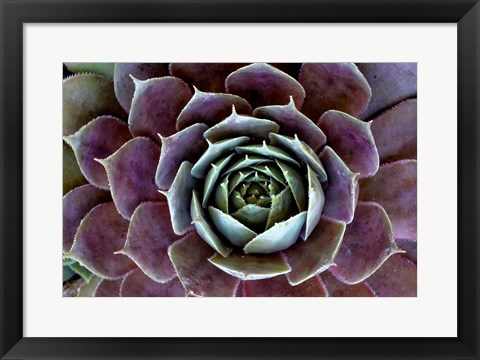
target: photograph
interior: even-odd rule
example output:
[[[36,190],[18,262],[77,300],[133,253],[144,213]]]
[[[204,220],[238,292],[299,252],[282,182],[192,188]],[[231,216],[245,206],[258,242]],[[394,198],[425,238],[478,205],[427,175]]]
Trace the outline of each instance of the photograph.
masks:
[[[417,297],[417,62],[196,63],[112,63],[64,62],[62,83],[63,149],[63,297]]]

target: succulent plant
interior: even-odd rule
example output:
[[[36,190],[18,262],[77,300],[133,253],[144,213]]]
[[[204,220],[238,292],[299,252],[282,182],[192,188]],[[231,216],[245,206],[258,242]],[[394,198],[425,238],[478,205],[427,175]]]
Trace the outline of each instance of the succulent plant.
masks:
[[[416,296],[416,63],[328,63],[278,64],[190,63],[154,64],[67,63],[63,81],[64,180],[63,218],[64,296]]]

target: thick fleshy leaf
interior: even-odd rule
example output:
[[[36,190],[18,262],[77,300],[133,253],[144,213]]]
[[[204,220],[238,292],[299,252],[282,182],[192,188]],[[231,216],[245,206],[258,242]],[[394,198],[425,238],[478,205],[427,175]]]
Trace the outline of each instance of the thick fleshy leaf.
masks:
[[[384,262],[387,258],[396,253],[404,252],[398,248],[394,240],[391,225],[386,212],[381,206],[375,203],[363,203],[361,202],[357,204],[354,221],[346,227],[342,245],[335,259],[337,266],[331,268],[332,273],[343,282],[347,284],[356,284],[366,279],[378,269]]]
[[[278,132],[280,128],[278,124],[270,120],[237,114],[235,107],[234,106],[231,115],[205,132],[204,137],[210,141],[213,142],[240,135],[263,140],[267,139],[269,133],[274,133]]]
[[[326,173],[324,168],[316,153],[305,143],[299,140],[298,136],[290,137],[272,133],[269,136],[272,145],[278,145],[290,151],[295,154],[297,158],[301,160],[310,166],[316,173],[322,182],[326,181],[327,179]]]
[[[158,282],[166,282],[175,276],[175,270],[171,263],[167,252],[168,248],[173,242],[179,238],[172,230],[170,212],[166,203],[144,202],[138,206],[132,216],[129,227],[125,246],[118,252],[131,258],[139,267],[142,271],[154,280]]]
[[[271,162],[271,161],[260,156],[249,156],[248,154],[244,156],[246,157],[240,159],[234,163],[228,168],[226,169],[224,173],[227,174],[244,169],[250,166],[266,162]],[[248,169],[243,171],[246,175],[251,173]]]
[[[81,63],[68,62],[64,64],[70,72],[77,73],[91,72],[113,78],[114,70],[115,63],[95,63],[93,62]]]
[[[329,271],[325,271],[319,276],[323,281],[327,289],[329,297],[374,297],[375,295],[371,288],[364,282],[353,285],[348,285],[341,282],[334,277]]]
[[[273,227],[260,234],[252,240],[244,247],[244,251],[246,254],[253,253],[257,253],[268,254],[288,248],[296,242],[306,219],[306,212],[302,212],[292,217],[285,221],[276,223]]]
[[[177,277],[165,283],[160,283],[156,282],[143,273],[140,269],[136,269],[128,274],[123,280],[121,285],[120,292],[121,297],[185,297],[185,290]]]
[[[222,180],[216,188],[214,194],[214,202],[217,208],[224,212],[228,214],[229,212],[229,204],[228,199],[229,193],[228,189],[229,185],[229,174],[222,179]]]
[[[65,258],[74,259],[98,276],[109,279],[118,279],[135,267],[135,264],[126,256],[114,253],[124,245],[126,239],[129,223],[119,215],[113,202],[101,204],[92,209],[82,220],[76,234],[74,242],[70,251],[65,254]]]
[[[161,138],[162,145],[160,158],[156,172],[155,181],[159,189],[168,189],[172,184],[179,168],[181,163],[186,160],[194,163],[207,148],[208,144],[203,137],[203,133],[209,128],[204,124],[199,123],[186,128],[171,136]]]
[[[181,165],[173,182],[169,190],[163,193],[167,198],[168,205],[170,210],[172,227],[175,234],[182,235],[194,228],[190,221],[192,221],[190,212],[191,196],[192,192],[196,185],[196,181],[191,174],[192,164],[185,160]]]
[[[92,281],[88,282],[83,282],[80,287],[77,296],[80,297],[93,297],[96,289],[101,281],[102,281],[102,278],[95,276],[90,280]]]
[[[160,78],[155,78],[144,81],[134,79],[135,83],[135,90],[129,115],[128,121],[131,132],[135,136],[149,136],[151,139],[158,140],[157,133],[164,137],[170,136],[176,133],[176,120],[181,111],[192,97],[192,92],[186,83],[179,79],[174,77],[164,77]]]
[[[94,159],[102,159],[108,157],[121,147],[125,143],[130,140],[132,136],[126,124],[118,119],[111,116],[101,116],[91,121],[74,134],[63,138],[70,145],[74,152],[78,163],[83,174],[90,183],[98,187],[105,189],[109,188],[107,176],[104,167]]]
[[[315,228],[320,220],[325,202],[325,196],[320,182],[315,172],[307,164],[308,190],[308,201],[307,216],[304,228],[301,233],[301,237],[306,240]]]
[[[417,244],[416,240],[404,239],[395,239],[395,240],[397,244],[401,249],[405,251],[405,253],[401,254],[401,256],[406,258],[412,262],[412,263],[417,264]]]
[[[252,166],[253,169],[266,175],[274,179],[281,184],[286,186],[287,185],[287,181],[284,176],[284,174],[280,168],[274,164],[259,164],[261,165]]]
[[[379,156],[370,127],[371,123],[367,123],[357,119],[345,113],[334,110],[323,113],[318,122],[319,127],[323,130],[327,137],[329,146],[338,154],[352,172],[360,174],[360,177],[366,177],[375,174],[378,169],[379,163]]]
[[[302,177],[298,171],[287,165],[277,160],[276,162],[282,171],[285,178],[291,190],[299,210],[304,212],[306,204],[307,197]]]
[[[292,77],[274,67],[264,63],[255,63],[250,65],[243,67],[230,74],[226,79],[225,83],[227,92],[235,94],[244,98],[251,104],[253,108],[269,105],[284,105],[288,103],[291,95],[298,109],[302,106],[305,96],[305,92],[302,86]]]
[[[63,80],[63,135],[66,136],[74,133],[91,120],[102,115],[111,115],[122,119],[126,119],[126,114],[117,101],[114,92],[112,80],[100,75],[91,73],[87,74],[78,74],[67,78]]]
[[[192,84],[203,91],[215,92],[218,93],[225,92],[225,79],[230,73],[246,65],[242,63],[170,63],[170,73],[174,76],[178,77]]]
[[[395,238],[416,239],[417,221],[417,164],[416,160],[402,160],[398,162],[382,165],[375,176],[360,181],[360,192],[359,199],[363,201],[373,201],[378,203],[384,207],[392,224]]]
[[[171,245],[168,251],[170,257],[179,278],[186,290],[188,294],[196,296],[210,296],[231,297],[235,295],[239,280],[218,269],[206,260],[214,253],[211,247],[202,240],[196,232],[189,234],[184,238]]]
[[[192,221],[199,236],[213,249],[221,254],[226,257],[231,253],[231,249],[226,246],[211,227],[209,223],[206,219],[205,213],[201,203],[197,192],[193,191],[191,202],[191,215]]]
[[[120,289],[123,279],[116,280],[112,280],[102,279],[96,288],[94,293],[93,296],[96,297],[119,297],[120,295]]]
[[[195,88],[194,95],[188,103],[182,110],[177,119],[176,128],[180,130],[197,123],[204,123],[209,126],[213,126],[219,123],[226,118],[232,113],[232,107],[234,107],[239,114],[251,114],[252,109],[246,100],[238,96],[232,94],[212,93],[203,92]]]
[[[260,107],[256,108],[253,113],[254,116],[273,120],[280,125],[282,134],[293,136],[297,135],[315,151],[325,145],[326,141],[326,136],[315,124],[315,123],[299,111],[296,107],[292,97],[287,105],[276,105]]]
[[[363,74],[367,80],[372,90],[372,97],[368,106],[361,116],[362,119],[367,119],[380,112],[389,108],[403,100],[416,96],[417,90],[417,63],[362,63],[357,65],[359,69]]]
[[[366,109],[372,94],[370,87],[367,81],[354,63],[304,63],[300,71],[299,81],[304,88],[306,93],[305,102],[301,111],[315,121],[327,110],[338,110],[354,116],[358,116]]]
[[[272,158],[289,162],[297,166],[300,166],[297,161],[293,159],[290,155],[281,149],[275,146],[267,145],[264,140],[262,144],[252,145],[248,145],[236,147],[235,150],[239,153],[243,154],[258,155]]]
[[[307,241],[299,241],[294,245],[285,251],[288,261],[293,270],[287,276],[291,285],[296,285],[322,272],[331,266],[341,244],[345,230],[345,224],[337,221],[322,217],[320,221],[311,234]]]
[[[381,163],[386,163],[406,159],[416,159],[417,155],[417,99],[411,99],[403,102],[392,108],[373,120],[371,128],[379,154]]]
[[[209,143],[208,148],[198,160],[192,169],[192,175],[197,178],[204,178],[209,170],[211,165],[214,161],[225,153],[232,150],[238,146],[245,144],[249,141],[249,138],[245,136],[238,137],[224,140],[214,143]],[[227,171],[224,173],[228,173],[228,169]]]
[[[320,159],[325,168],[328,179],[328,186],[324,192],[325,196],[325,204],[323,209],[323,213],[330,218],[347,223],[351,222],[353,218],[357,196],[358,175],[351,172],[345,164],[331,148],[326,146],[320,155]]]
[[[132,77],[139,80],[144,80],[161,77],[169,75],[168,68],[168,64],[160,63],[116,63],[114,70],[114,88],[116,96],[120,104],[126,112],[130,112],[131,105],[135,89],[135,85]]]
[[[417,297],[417,269],[415,265],[399,255],[393,255],[365,282],[372,288],[376,295],[382,297]]]
[[[87,184],[88,182],[83,175],[79,167],[74,153],[70,146],[64,143],[63,144],[63,193],[64,195],[73,189],[84,184]]]
[[[327,293],[324,285],[319,277],[315,277],[297,286],[291,286],[285,276],[278,276],[274,278],[255,281],[249,281],[244,283],[244,289],[243,296],[248,297],[326,297]]]
[[[76,275],[76,274],[69,266],[63,265],[62,270],[63,278],[63,282],[70,280],[72,277]]]
[[[249,227],[260,232],[264,230],[266,225],[267,220],[269,215],[269,209],[252,204],[247,204],[232,214],[231,215],[237,220]]]
[[[68,265],[70,269],[74,271],[74,272],[82,277],[86,282],[90,282],[92,278],[94,275],[86,268],[75,261],[73,261],[73,263],[69,265]]]
[[[211,218],[217,230],[234,245],[241,247],[245,245],[257,235],[257,234],[244,225],[240,222],[231,216],[215,208],[210,206],[208,210]]]
[[[107,158],[99,161],[105,167],[111,190],[113,200],[119,212],[125,219],[129,219],[138,205],[145,201],[149,201],[162,200],[164,196],[159,193],[154,180],[156,167],[160,154],[160,147],[147,138],[142,137],[138,137],[129,141],[113,154]]]
[[[266,229],[269,229],[277,223],[288,219],[291,214],[293,209],[295,208],[294,203],[294,199],[290,189],[286,188],[278,194],[272,196],[271,207],[267,222]]]
[[[207,174],[204,185],[203,199],[202,206],[206,208],[217,181],[223,169],[227,166],[234,154],[230,154],[230,155],[211,164],[211,168]]]
[[[244,255],[236,253],[232,253],[226,258],[220,256],[216,254],[209,258],[208,261],[223,271],[241,280],[256,280],[265,279],[288,273],[291,269],[290,267],[283,257],[278,253],[265,255],[255,254]]]

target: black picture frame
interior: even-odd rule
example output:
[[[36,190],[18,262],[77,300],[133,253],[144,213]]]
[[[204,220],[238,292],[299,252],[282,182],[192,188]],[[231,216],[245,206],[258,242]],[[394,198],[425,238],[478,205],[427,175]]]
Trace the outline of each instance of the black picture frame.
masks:
[[[46,359],[50,358],[71,359],[227,359],[341,359],[358,358],[479,359],[479,307],[480,303],[479,250],[479,165],[480,143],[479,133],[480,115],[480,5],[478,0],[296,0],[251,1],[247,0],[186,0],[178,1],[132,0],[101,1],[81,0],[68,1],[48,0],[0,0],[1,29],[0,168],[0,234],[0,355],[2,359]],[[84,23],[196,22],[232,22],[359,23],[371,22],[390,23],[457,23],[458,33],[458,169],[442,169],[445,183],[457,170],[458,182],[458,336],[454,338],[188,338],[28,338],[23,336],[23,156],[23,24],[28,23]]]

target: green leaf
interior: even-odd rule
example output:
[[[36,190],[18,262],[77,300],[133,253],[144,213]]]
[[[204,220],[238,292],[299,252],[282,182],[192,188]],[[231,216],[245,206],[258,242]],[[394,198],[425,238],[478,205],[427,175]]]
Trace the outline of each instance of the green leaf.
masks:
[[[235,219],[231,216],[211,206],[210,205],[209,211],[211,218],[214,224],[219,231],[223,235],[234,245],[242,247],[246,244],[252,239],[257,236],[257,234]]]
[[[230,203],[232,204],[233,208],[235,211],[242,208],[247,205],[245,201],[239,192],[235,190],[232,193],[230,196]]]
[[[287,165],[277,160],[277,164],[281,169],[286,180],[293,194],[296,203],[300,211],[304,211],[306,203],[306,193],[302,177],[299,172]]]
[[[305,241],[317,225],[321,217],[321,216],[325,202],[325,198],[323,190],[320,182],[318,178],[316,173],[307,164],[308,174],[308,208],[306,221],[305,226],[301,234],[301,236]]]
[[[253,170],[249,170],[251,171],[240,171],[238,172],[234,175],[229,183],[229,187],[228,191],[230,195],[234,189],[245,179],[251,174],[253,173]]]
[[[271,208],[266,227],[267,230],[276,224],[276,223],[284,221],[289,217],[292,212],[292,206],[294,202],[294,199],[291,192],[289,188],[285,188],[284,190],[277,195],[272,196]]]
[[[283,257],[279,254],[263,255],[252,254],[248,255],[244,255],[236,253],[232,253],[226,258],[222,257],[217,254],[208,259],[210,263],[227,273],[242,280],[257,280],[269,278],[288,273],[292,270]]]
[[[192,221],[199,236],[216,251],[225,257],[229,255],[231,251],[231,249],[227,247],[215,233],[208,222],[206,220],[203,209],[199,200],[198,193],[194,190],[193,192],[191,206],[191,213]]]
[[[271,162],[271,160],[269,160],[263,157],[244,155],[246,156],[242,159],[241,159],[236,162],[230,167],[225,171],[225,175],[245,168],[254,165],[265,162]]]
[[[265,228],[266,222],[268,218],[269,213],[269,209],[250,204],[248,204],[231,215],[234,216],[233,217],[250,228],[259,229],[261,230]]]
[[[218,208],[224,212],[227,213],[229,212],[229,208],[228,195],[229,197],[228,188],[228,184],[229,180],[227,175],[220,183],[215,189],[214,200],[215,203]]]
[[[265,141],[260,145],[256,145],[240,146],[236,147],[236,151],[243,154],[252,154],[275,158],[276,159],[286,161],[299,166],[298,162],[293,159],[288,153],[277,147],[271,145],[267,145]]]
[[[289,150],[296,155],[299,159],[303,161],[311,167],[316,172],[319,177],[321,182],[327,181],[327,176],[324,168],[321,162],[315,152],[304,142],[299,140],[296,134],[294,138],[282,135],[271,133],[269,136],[271,143],[275,145],[279,145]]]
[[[73,262],[75,263],[68,265],[72,271],[73,271],[79,275],[88,283],[92,279],[93,275],[88,269],[81,265],[77,262]]]
[[[204,178],[210,166],[214,161],[225,153],[232,150],[236,147],[240,145],[248,143],[250,139],[245,136],[229,139],[214,143],[209,142],[208,148],[202,155],[198,160],[192,169],[192,176],[199,178]]]
[[[96,73],[113,78],[115,63],[96,63],[92,62],[82,63],[67,62],[65,64],[68,70],[75,73],[82,72],[92,72]]]
[[[64,282],[72,278],[72,277],[77,274],[72,270],[71,270],[69,266],[65,266],[64,264],[63,269],[63,282]]]
[[[208,173],[205,180],[204,189],[204,193],[202,205],[206,209],[211,194],[215,187],[217,181],[223,169],[228,163],[230,161],[234,154],[230,154],[230,155],[222,159],[211,165],[212,167]]]
[[[272,177],[279,182],[284,185],[288,184],[287,183],[285,177],[284,177],[282,172],[278,167],[273,164],[265,165],[261,164],[263,165],[253,166],[252,168],[263,173],[268,176]]]
[[[259,253],[268,254],[286,249],[295,243],[306,220],[306,210],[283,222],[277,223],[272,227],[259,235],[248,243],[244,248],[244,252],[247,254],[252,253]]]

